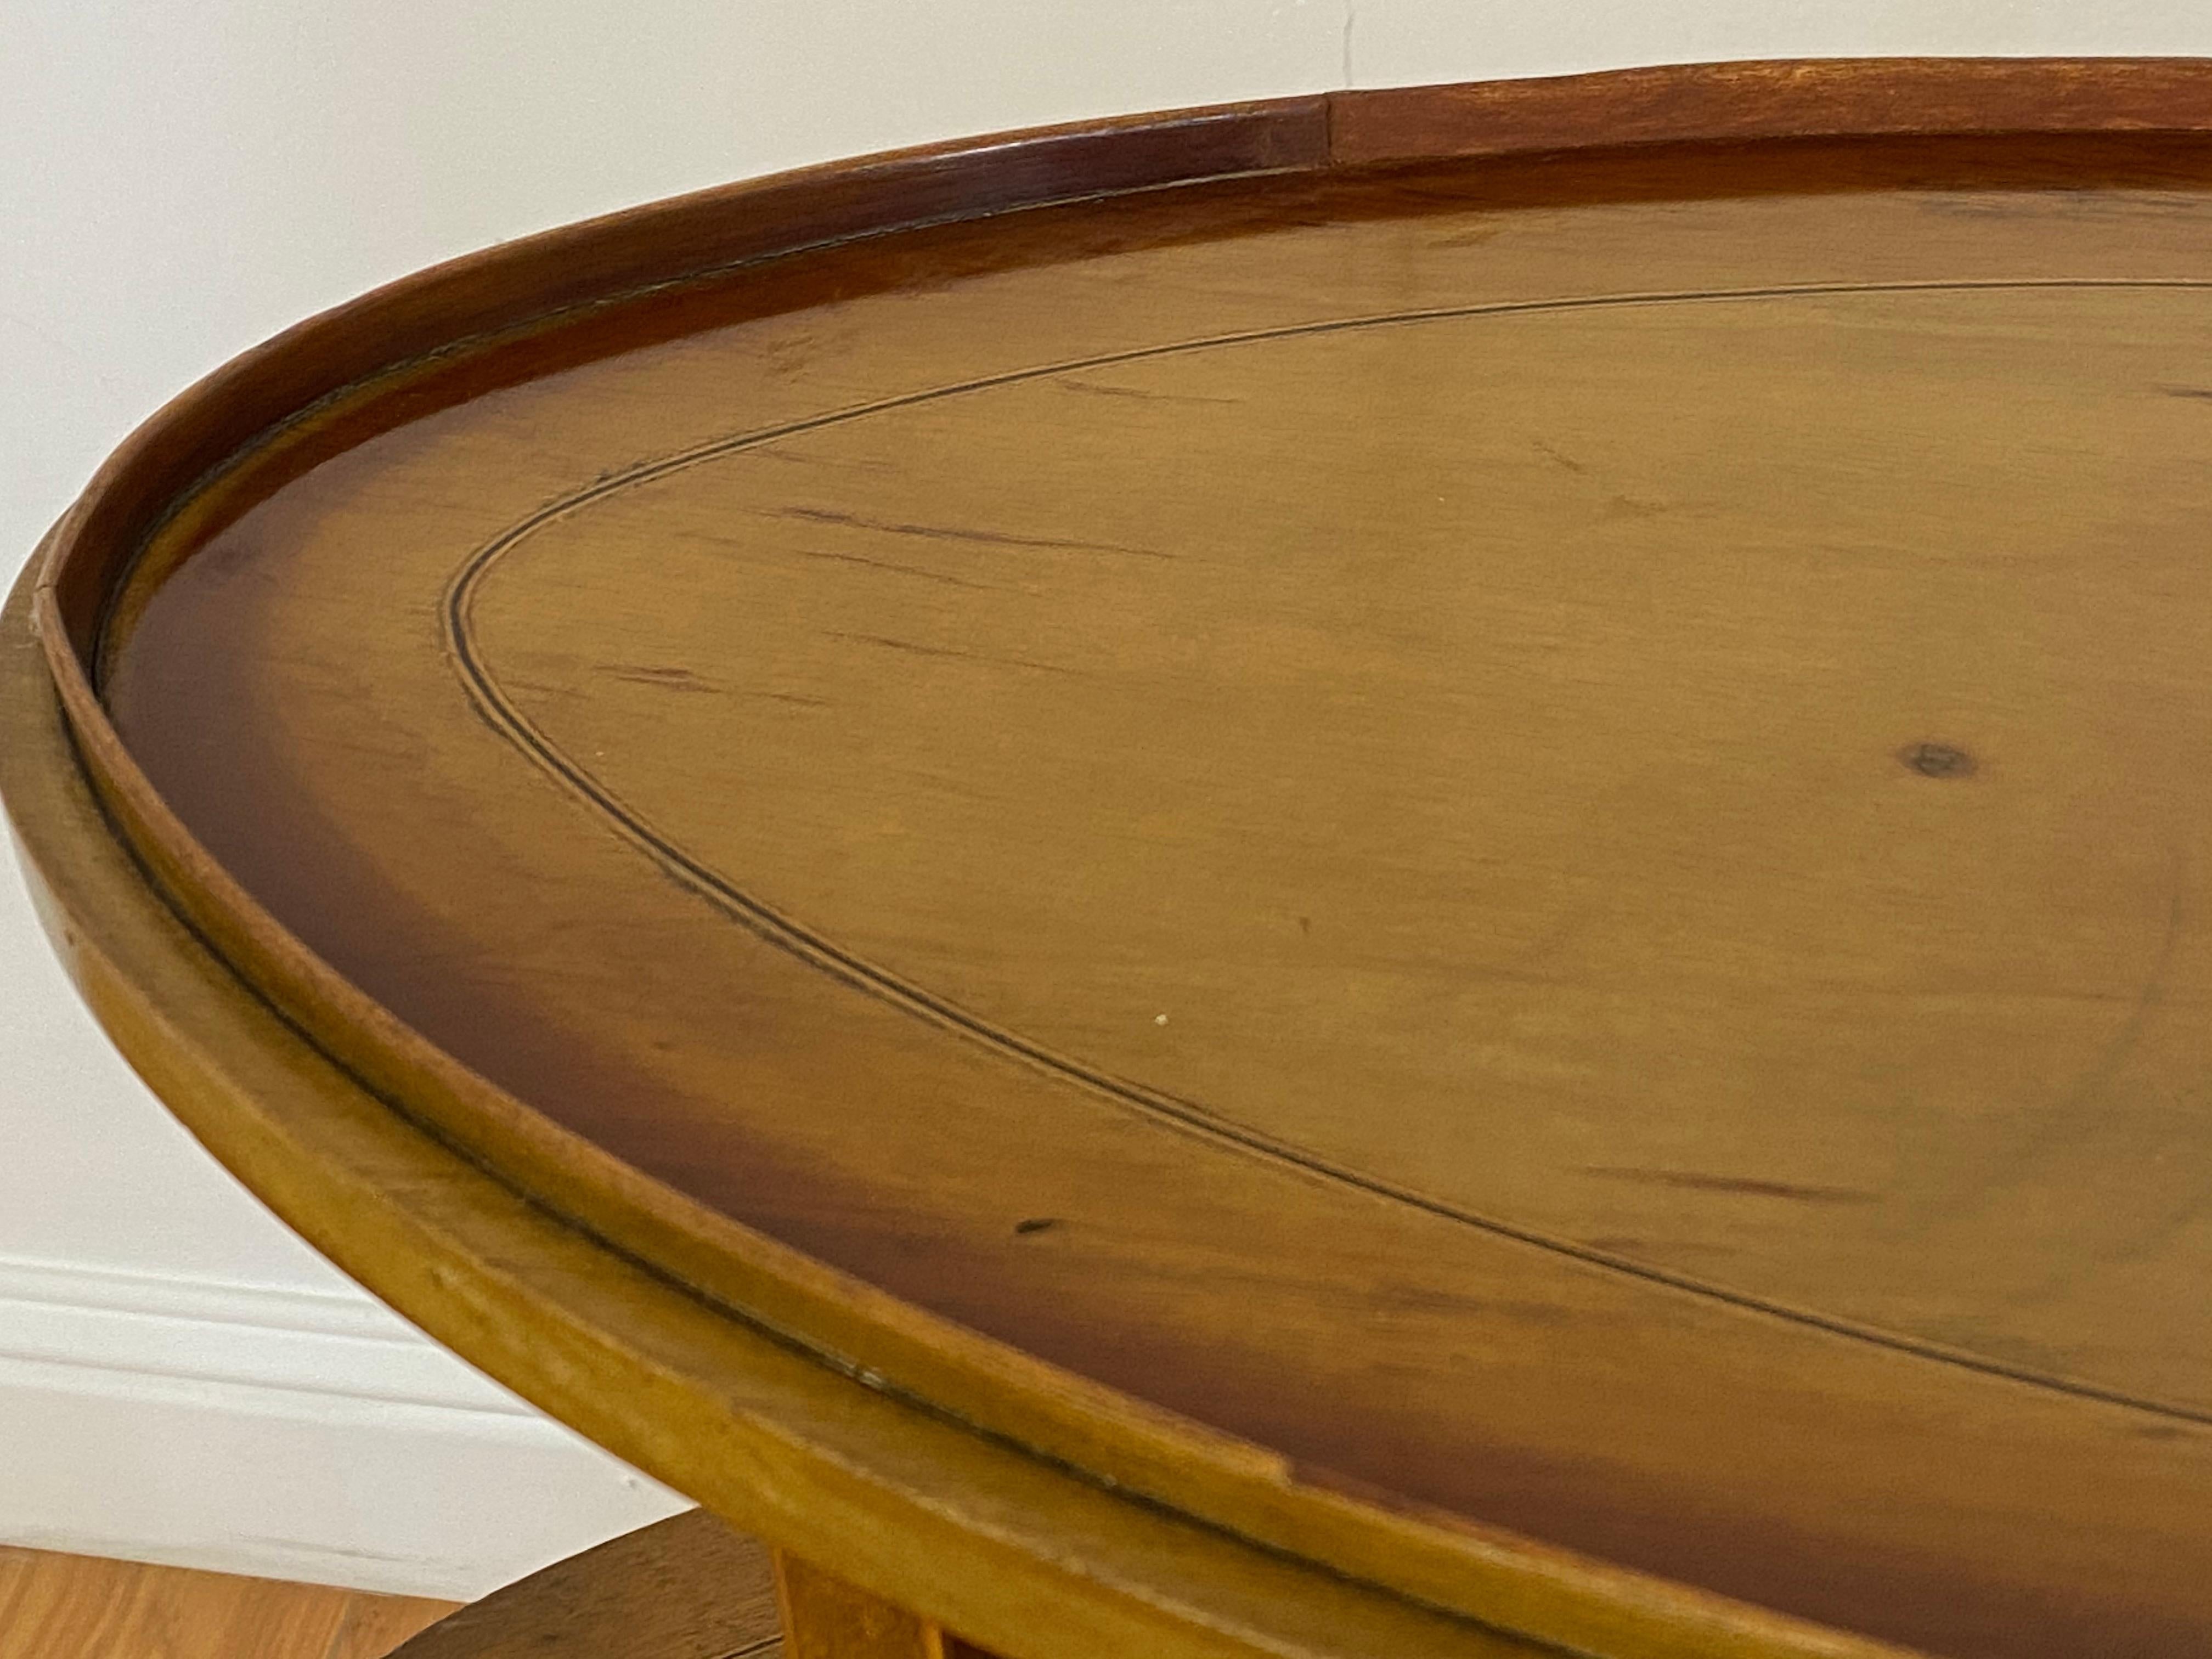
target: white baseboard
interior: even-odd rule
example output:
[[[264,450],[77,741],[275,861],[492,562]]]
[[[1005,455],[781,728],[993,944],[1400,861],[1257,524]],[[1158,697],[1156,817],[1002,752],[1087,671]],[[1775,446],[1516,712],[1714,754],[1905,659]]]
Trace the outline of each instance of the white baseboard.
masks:
[[[368,1297],[168,1278],[0,1256],[0,1542],[418,1595],[469,1601],[555,1559],[686,1507],[685,1501],[582,1440],[473,1370]]]

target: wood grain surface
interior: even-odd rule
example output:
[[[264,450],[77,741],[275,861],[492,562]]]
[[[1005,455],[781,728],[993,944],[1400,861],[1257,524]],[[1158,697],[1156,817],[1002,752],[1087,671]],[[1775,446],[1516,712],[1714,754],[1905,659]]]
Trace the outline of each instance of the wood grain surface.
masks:
[[[351,1074],[557,1213],[863,1380],[1247,1538],[1500,1626],[1601,1653],[2192,1654],[2212,1632],[2212,1342],[2206,868],[2212,199],[2200,65],[1757,66],[1291,102],[822,174],[614,224],[422,279],[267,349],[139,442],[59,534],[48,586],[55,684],[114,820],[206,939]],[[902,178],[984,216],[858,234]],[[546,315],[662,273],[694,280]]]
[[[789,1659],[956,1659],[957,1646],[939,1628],[908,1610],[871,1595],[788,1554],[779,1553],[775,1559],[775,1584]]]
[[[0,1547],[0,1659],[380,1659],[401,1641],[452,1610],[449,1603],[82,1556]]]
[[[532,1575],[441,1620],[390,1653],[390,1659],[780,1659],[786,1654],[769,1554],[757,1542],[734,1532],[704,1511],[694,1510],[631,1532]]]

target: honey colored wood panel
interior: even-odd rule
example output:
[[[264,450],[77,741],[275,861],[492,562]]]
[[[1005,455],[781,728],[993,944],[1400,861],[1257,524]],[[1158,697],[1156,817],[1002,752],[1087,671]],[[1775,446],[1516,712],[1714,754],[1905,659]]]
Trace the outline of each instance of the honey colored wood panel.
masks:
[[[774,1557],[778,1601],[787,1634],[783,1652],[814,1659],[992,1659],[985,1651],[899,1607],[872,1595],[781,1551]]]
[[[774,1559],[777,1598],[786,1632],[786,1652],[793,1659],[947,1659],[949,1644],[943,1632],[911,1613],[872,1595],[780,1551]]]
[[[784,1652],[812,1659],[991,1659],[983,1650],[898,1607],[872,1595],[781,1551],[773,1556],[778,1601],[786,1632]]]
[[[2185,66],[1699,70],[1384,101],[1414,121],[1363,151],[1357,99],[1331,106],[1335,155],[1540,149],[1528,110],[1631,111],[1640,153],[1444,165],[1254,177],[846,243],[445,354],[289,424],[170,518],[111,616],[94,599],[202,447],[314,378],[307,339],[344,362],[514,282],[508,321],[574,288],[513,255],[396,290],[261,356],[156,427],[65,528],[46,617],[56,686],[119,827],[212,943],[343,1064],[550,1206],[839,1365],[1101,1480],[1466,1613],[1603,1653],[1718,1638],[1813,1650],[1881,1638],[1961,1656],[2196,1651],[2212,1618],[2201,1302],[2205,974],[2191,875],[2201,862],[2203,329],[2212,184]],[[724,214],[707,202],[560,239],[625,270]],[[1024,146],[900,167],[999,206]],[[476,1335],[607,1432],[648,1434],[495,1330]],[[871,1551],[782,1534],[839,1573],[885,1571]],[[824,175],[821,225],[888,174]],[[96,654],[125,753],[82,678]],[[1715,1592],[1856,1634],[1768,1621]]]
[[[155,1565],[0,1547],[0,1659],[379,1659],[401,1641],[448,1611],[453,1604]]]

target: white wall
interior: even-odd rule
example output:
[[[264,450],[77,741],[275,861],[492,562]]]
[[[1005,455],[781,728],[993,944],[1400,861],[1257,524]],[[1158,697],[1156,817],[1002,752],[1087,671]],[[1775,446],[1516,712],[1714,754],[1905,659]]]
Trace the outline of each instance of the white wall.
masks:
[[[100,459],[145,413],[221,361],[300,317],[424,264],[498,240],[688,188],[872,149],[1087,115],[1312,90],[1723,58],[1926,52],[2212,53],[2212,9],[2187,0],[1590,0],[1574,7],[1399,0],[3,0],[0,31],[0,578],[13,570]],[[0,1538],[438,1594],[467,1594],[664,1510],[671,1500],[429,1351],[313,1256],[188,1142],[115,1059],[52,966],[12,875],[0,874]]]

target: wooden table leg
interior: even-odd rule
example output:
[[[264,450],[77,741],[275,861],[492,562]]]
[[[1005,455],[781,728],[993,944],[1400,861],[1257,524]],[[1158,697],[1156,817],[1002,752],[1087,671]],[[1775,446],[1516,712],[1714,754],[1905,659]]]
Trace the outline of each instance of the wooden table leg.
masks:
[[[863,1591],[780,1550],[772,1557],[786,1639],[785,1659],[952,1659],[951,1647],[941,1629],[909,1612]]]

